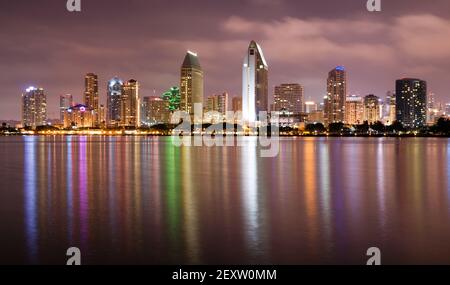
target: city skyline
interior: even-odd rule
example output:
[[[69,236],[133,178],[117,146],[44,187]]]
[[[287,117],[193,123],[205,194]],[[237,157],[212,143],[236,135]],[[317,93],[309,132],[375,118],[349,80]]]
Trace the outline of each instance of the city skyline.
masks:
[[[241,93],[241,78],[240,73],[244,50],[252,38],[262,45],[271,69],[269,80],[269,101],[273,100],[273,87],[281,83],[296,82],[305,87],[305,101],[319,101],[326,93],[323,82],[326,72],[335,66],[344,65],[349,72],[349,95],[374,94],[382,98],[387,91],[395,89],[394,79],[406,77],[422,78],[427,81],[437,101],[447,102],[450,98],[448,82],[450,34],[448,10],[450,5],[447,1],[436,1],[431,5],[417,1],[408,1],[409,5],[402,5],[401,1],[383,3],[383,13],[368,13],[363,4],[347,1],[320,3],[322,1],[252,1],[232,1],[223,8],[201,1],[188,4],[179,3],[169,10],[158,0],[149,4],[143,1],[130,2],[128,9],[136,15],[133,21],[97,21],[119,12],[121,5],[111,5],[103,1],[84,3],[83,12],[78,15],[63,12],[55,17],[44,16],[62,7],[51,1],[39,5],[19,0],[2,10],[1,22],[5,26],[11,26],[3,40],[1,60],[6,65],[0,69],[9,76],[2,78],[4,102],[0,108],[0,120],[20,119],[18,107],[21,92],[29,86],[43,86],[47,91],[50,118],[58,118],[58,96],[71,93],[76,99],[83,95],[82,74],[94,71],[99,77],[100,102],[106,102],[106,86],[108,79],[116,75],[122,78],[137,78],[141,84],[141,96],[161,94],[171,86],[178,85],[180,56],[187,50],[195,50],[199,54],[206,77],[204,97],[226,91],[233,97]],[[186,17],[182,11],[192,11],[200,7],[212,17],[200,15],[192,19],[188,28],[181,23],[163,21],[168,12],[181,18]],[[123,41],[111,36],[112,32],[120,32]],[[27,17],[38,12],[42,17]],[[18,23],[14,21],[17,17],[24,20]]]

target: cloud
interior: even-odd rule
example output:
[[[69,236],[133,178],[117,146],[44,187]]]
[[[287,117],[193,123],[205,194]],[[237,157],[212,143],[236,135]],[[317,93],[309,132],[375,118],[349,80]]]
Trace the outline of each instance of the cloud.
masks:
[[[405,16],[398,19],[392,29],[391,33],[392,37],[395,41],[396,46],[403,52],[412,57],[423,60],[433,60],[450,59],[450,21],[433,15],[413,15],[411,16]]]

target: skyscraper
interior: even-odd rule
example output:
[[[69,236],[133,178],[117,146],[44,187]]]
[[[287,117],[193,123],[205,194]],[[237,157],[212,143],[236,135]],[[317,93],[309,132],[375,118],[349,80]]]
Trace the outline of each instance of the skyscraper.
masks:
[[[404,127],[414,129],[422,127],[426,124],[427,94],[427,82],[419,79],[405,78],[396,81],[396,113],[397,121],[403,124]]]
[[[22,123],[23,127],[28,127],[35,128],[39,126],[43,126],[46,124],[47,116],[47,111],[46,96],[43,88],[28,87],[25,93],[22,94]]]
[[[347,85],[346,72],[344,66],[339,66],[329,72],[327,82],[327,96],[325,102],[325,118],[327,123],[342,122],[344,121],[345,113],[344,109],[347,91]]]
[[[70,94],[66,94],[64,95],[60,95],[60,122],[63,123],[64,123],[64,115],[67,109],[73,106],[74,102],[73,101],[73,96]]]
[[[79,104],[67,109],[64,115],[64,128],[90,128],[94,126],[94,110],[85,105]]]
[[[369,124],[373,124],[379,121],[380,121],[381,115],[380,101],[378,97],[372,94],[371,94],[364,97],[364,120],[368,122]]]
[[[194,104],[199,103],[203,105],[204,82],[203,73],[197,54],[190,51],[188,51],[184,59],[181,69],[180,91],[181,99],[180,109],[187,112],[188,114],[193,115],[194,111]]]
[[[308,114],[314,112],[318,110],[318,104],[313,101],[308,101],[304,103],[304,112]]]
[[[142,122],[149,125],[164,123],[168,123],[170,116],[169,106],[169,102],[160,97],[156,96],[148,96],[143,98],[143,113],[141,116]]]
[[[354,125],[359,125],[363,123],[364,119],[364,107],[363,100],[360,96],[353,95],[351,96],[346,97],[345,110],[345,121],[347,124]]]
[[[225,116],[227,111],[228,111],[228,93],[224,92],[224,93],[216,95],[213,95],[207,98],[207,111],[216,111],[220,113],[224,116]]]
[[[108,82],[107,91],[108,89],[107,96],[107,125],[111,127],[118,127],[121,122],[121,102],[123,91],[123,81],[116,77],[115,77]]]
[[[97,75],[92,73],[88,73],[85,77],[85,84],[84,101],[84,105],[86,106],[93,111],[94,115],[93,116],[93,122],[94,126],[100,126],[99,101],[98,76]]]
[[[232,98],[232,111],[236,113],[237,112],[242,112],[242,98],[241,96],[237,96]]]
[[[139,84],[136,80],[132,79],[126,82],[123,86],[123,91],[121,101],[121,125],[128,127],[140,127],[140,121],[139,114],[140,116]]]
[[[303,112],[303,100],[304,90],[302,85],[295,83],[291,84],[282,84],[278,86],[275,86],[274,93],[274,111],[280,111],[285,110],[294,114],[297,115]]]
[[[251,41],[244,59],[243,68],[243,79],[242,102],[242,114],[244,123],[253,124],[259,120],[259,112],[264,111],[269,111],[268,100],[268,65],[265,59],[261,48],[255,41]]]
[[[385,103],[384,118],[384,124],[388,125],[392,125],[396,120],[396,97],[394,92],[388,90]]]

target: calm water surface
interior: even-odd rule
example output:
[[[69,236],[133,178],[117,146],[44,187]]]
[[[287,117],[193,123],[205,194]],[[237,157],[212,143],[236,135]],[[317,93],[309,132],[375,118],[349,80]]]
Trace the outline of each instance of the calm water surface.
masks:
[[[366,264],[366,249],[375,245],[381,249],[384,263],[405,264],[450,264],[450,145],[448,139],[409,138],[405,139],[363,138],[287,138],[280,141],[280,154],[275,158],[261,158],[255,138],[246,138],[244,147],[175,147],[169,138],[109,137],[0,137],[0,264],[65,264],[67,247],[76,246],[82,250],[84,264],[360,264]]]

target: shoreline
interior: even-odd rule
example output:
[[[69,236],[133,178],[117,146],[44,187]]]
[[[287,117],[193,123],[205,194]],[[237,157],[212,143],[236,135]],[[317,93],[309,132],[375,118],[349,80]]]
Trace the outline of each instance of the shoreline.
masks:
[[[341,135],[333,134],[313,135],[307,134],[309,135],[280,135],[277,137],[284,138],[328,138],[326,137],[335,138],[400,138],[443,138],[450,139],[450,135],[442,135],[412,134],[392,134],[370,135]],[[174,135],[152,134],[0,134],[0,137],[23,137],[32,136],[43,137],[41,136],[50,137],[68,137],[75,136],[84,137],[88,136],[93,137],[174,137]],[[257,135],[230,135],[233,137],[260,137]],[[213,137],[219,137],[222,135],[214,135]],[[191,135],[191,137],[195,137],[197,135]],[[223,137],[227,137],[229,135],[223,135]],[[204,136],[211,136],[206,134]]]

